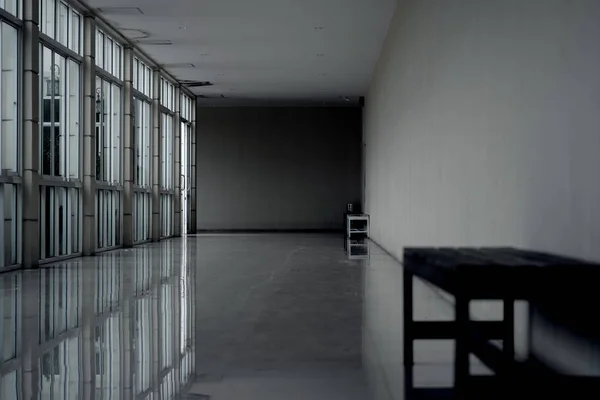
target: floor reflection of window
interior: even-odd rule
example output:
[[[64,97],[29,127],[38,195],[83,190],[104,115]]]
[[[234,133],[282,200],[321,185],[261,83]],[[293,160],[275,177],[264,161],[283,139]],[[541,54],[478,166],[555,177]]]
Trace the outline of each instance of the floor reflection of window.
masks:
[[[182,262],[182,274],[180,280],[180,325],[181,329],[180,334],[180,353],[183,355],[192,343],[192,327],[191,322],[192,318],[191,313],[193,309],[192,306],[192,301],[190,281],[188,275],[189,272],[185,262]]]
[[[152,328],[151,323],[151,299],[148,297],[136,300],[135,309],[135,318],[134,341],[135,345],[134,356],[135,357],[134,372],[135,392],[138,394],[143,392],[150,388],[151,380],[151,346],[150,333]]]
[[[18,385],[18,376],[17,371],[12,371],[0,377],[0,399],[19,399],[19,395],[20,389]]]
[[[163,379],[160,386],[161,395],[161,399],[169,400],[173,399],[175,394],[174,385],[175,374],[172,369]]]
[[[120,294],[121,278],[120,276],[121,270],[118,258],[114,257],[110,254],[99,256],[96,272],[96,295],[95,310],[97,314],[102,314],[108,312],[114,311],[118,305],[120,300]]]
[[[0,357],[0,363],[17,357],[17,338],[19,334],[17,320],[17,314],[19,303],[18,299],[20,276],[13,273],[11,273],[0,277],[0,322],[0,338],[2,338]]]
[[[102,324],[96,327],[95,334],[95,360],[96,382],[96,398],[104,399],[119,400],[121,392],[121,357],[120,316],[116,315],[107,318]]]
[[[41,270],[40,289],[41,296],[40,305],[40,341],[43,343],[70,329],[76,328],[79,324],[80,302],[80,293],[79,289],[80,281],[80,264],[67,264],[56,266],[50,269],[45,269]]]
[[[162,279],[172,277],[174,273],[174,267],[175,263],[174,254],[172,250],[172,242],[168,242],[164,244],[161,250],[161,275]]]
[[[40,371],[40,399],[54,400],[73,399],[79,398],[79,387],[80,383],[79,378],[80,361],[79,352],[79,337],[71,337],[44,353],[41,358],[39,367]]]
[[[134,285],[135,289],[135,294],[140,295],[150,289],[151,277],[152,265],[150,261],[150,255],[148,249],[141,249],[135,253]]]
[[[172,296],[173,292],[173,287],[167,284],[161,286],[161,311],[160,315],[161,321],[161,350],[162,360],[161,371],[168,367],[172,366],[173,357],[174,351],[173,352],[174,338],[173,331],[174,327],[173,314],[173,300]]]

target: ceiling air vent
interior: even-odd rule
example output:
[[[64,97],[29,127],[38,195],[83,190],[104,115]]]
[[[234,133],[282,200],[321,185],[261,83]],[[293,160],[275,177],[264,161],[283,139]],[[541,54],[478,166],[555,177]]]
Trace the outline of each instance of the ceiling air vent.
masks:
[[[96,9],[100,14],[110,15],[144,15],[143,11],[138,7],[101,7]]]
[[[203,81],[185,80],[181,80],[180,83],[185,86],[190,88],[193,87],[201,87],[210,86],[214,85],[210,82],[208,81]]]
[[[120,28],[119,31],[126,37],[131,40],[140,40],[148,38],[151,35],[147,32],[142,30],[136,29],[124,28]]]
[[[172,45],[172,41],[168,40],[152,39],[139,39],[135,41],[135,42],[141,45],[148,45],[161,46]]]
[[[186,69],[196,68],[194,64],[190,63],[172,63],[170,64],[163,64],[162,66],[163,68],[172,69],[181,69],[188,68]]]

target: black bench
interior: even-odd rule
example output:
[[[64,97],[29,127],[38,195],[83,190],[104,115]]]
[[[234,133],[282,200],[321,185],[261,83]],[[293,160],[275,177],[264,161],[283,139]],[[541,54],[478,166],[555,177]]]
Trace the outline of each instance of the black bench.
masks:
[[[531,356],[524,362],[516,362],[514,355],[514,300],[526,300],[533,303],[546,304],[554,302],[552,308],[559,315],[569,315],[569,310],[556,310],[556,296],[575,300],[590,307],[588,295],[598,291],[600,284],[600,265],[570,258],[542,253],[511,248],[405,248],[404,255],[404,354],[406,399],[427,398],[431,394],[448,398],[504,398],[512,393],[530,391],[532,395],[541,393],[570,395],[575,391],[589,391],[592,397],[598,397],[600,385],[597,377],[564,376]],[[413,385],[414,343],[416,339],[455,339],[454,390],[415,389]],[[413,279],[414,275],[442,289],[455,297],[455,321],[413,321]],[[469,313],[470,300],[503,300],[504,321],[471,321]],[[494,376],[471,376],[469,372],[469,356],[472,352],[497,375]],[[501,349],[492,343],[495,338],[503,341]]]

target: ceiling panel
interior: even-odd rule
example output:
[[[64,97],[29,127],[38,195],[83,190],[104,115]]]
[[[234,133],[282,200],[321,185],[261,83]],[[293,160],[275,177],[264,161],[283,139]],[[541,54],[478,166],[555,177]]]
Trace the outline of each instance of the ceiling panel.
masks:
[[[214,86],[193,89],[195,94],[216,97],[267,100],[286,99],[315,100],[361,96],[365,93],[396,4],[395,0],[170,0],[87,0],[87,4],[94,8],[119,7],[139,7],[143,14],[114,11],[99,14],[126,36],[134,38],[145,37],[151,40],[169,40],[172,46],[139,45],[145,52],[160,64],[194,64],[193,68],[165,68],[178,79],[210,81]]]

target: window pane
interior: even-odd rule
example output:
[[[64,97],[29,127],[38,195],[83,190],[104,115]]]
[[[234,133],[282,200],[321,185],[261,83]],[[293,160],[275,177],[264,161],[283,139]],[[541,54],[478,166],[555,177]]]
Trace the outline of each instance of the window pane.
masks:
[[[96,80],[96,130],[95,134],[96,138],[96,179],[100,181],[104,180],[104,137],[105,123],[104,110],[105,104],[102,84],[102,80],[97,77]]]
[[[145,80],[145,94],[149,96],[151,98],[153,94],[152,71],[149,67],[146,67]]]
[[[1,28],[1,34],[2,40],[1,47],[2,51],[1,64],[2,69],[1,76],[1,87],[2,91],[0,99],[1,109],[1,118],[2,122],[0,127],[1,137],[0,147],[2,151],[0,158],[1,162],[0,168],[16,172],[18,168],[17,158],[18,150],[18,86],[17,88],[18,76],[17,72],[18,64],[18,56],[17,52],[18,34],[16,29],[7,24],[2,23]]]
[[[103,131],[102,135],[104,140],[103,147],[104,181],[111,182],[112,180],[112,163],[113,161],[111,157],[112,135],[112,122],[110,118],[112,105],[111,98],[111,87],[110,83],[106,81],[102,81],[103,89],[104,108],[103,109]]]
[[[13,15],[19,17],[18,13],[19,11],[18,6],[20,2],[21,1],[15,0],[3,0],[5,1],[0,1],[0,8],[2,8],[6,11]]]
[[[112,152],[113,174],[113,182],[121,182],[121,175],[120,171],[121,161],[121,90],[117,85],[112,85],[112,119],[111,123],[113,132],[112,137]]]
[[[122,51],[121,46],[115,43],[114,49],[115,47],[114,62],[113,73],[117,78],[122,79],[122,75],[121,54]]]
[[[79,54],[80,52],[80,17],[78,13],[72,12],[71,24],[70,43],[71,41],[70,48]]]
[[[112,74],[113,74],[112,67],[113,65],[112,61],[113,57],[113,40],[107,37],[106,41],[105,54],[105,58],[104,69],[108,72]]]
[[[133,173],[134,177],[134,184],[138,185],[140,184],[141,156],[141,129],[142,107],[142,103],[139,99],[134,99],[134,133],[133,142],[134,156],[133,154],[134,162],[134,169]]]
[[[72,60],[69,60],[68,78],[69,76],[68,87],[69,133],[68,139],[69,147],[69,177],[72,179],[79,179],[79,139],[80,133],[79,129],[80,105],[80,69],[78,64]]]
[[[55,104],[54,103],[54,95],[55,89],[53,77],[53,52],[49,49],[43,46],[42,58],[41,93],[43,94],[42,103],[42,119],[41,123],[42,127],[41,149],[42,165],[42,175],[51,175],[51,170],[53,155],[53,120]]]
[[[100,31],[97,32],[96,53],[96,65],[102,68],[104,67],[104,34]]]
[[[144,123],[143,132],[144,142],[144,186],[150,186],[151,162],[151,151],[150,153],[151,145],[151,107],[149,103],[144,103]]]
[[[66,99],[66,84],[65,80],[66,74],[66,61],[64,57],[54,54],[53,76],[55,92],[54,93],[55,98],[54,103],[54,124],[56,135],[54,138],[54,176],[66,176],[67,157],[68,155],[66,151],[67,146]]]
[[[57,41],[63,45],[68,46],[68,37],[69,25],[68,23],[69,9],[63,2],[59,3],[58,18],[58,24],[57,35],[58,33]]]
[[[41,0],[42,10],[42,17],[41,28],[42,32],[52,38],[55,38],[55,34],[56,6],[55,0]]]
[[[133,85],[134,89],[139,90],[140,90],[138,84],[138,75],[139,65],[139,61],[136,57],[134,60],[133,71]]]

